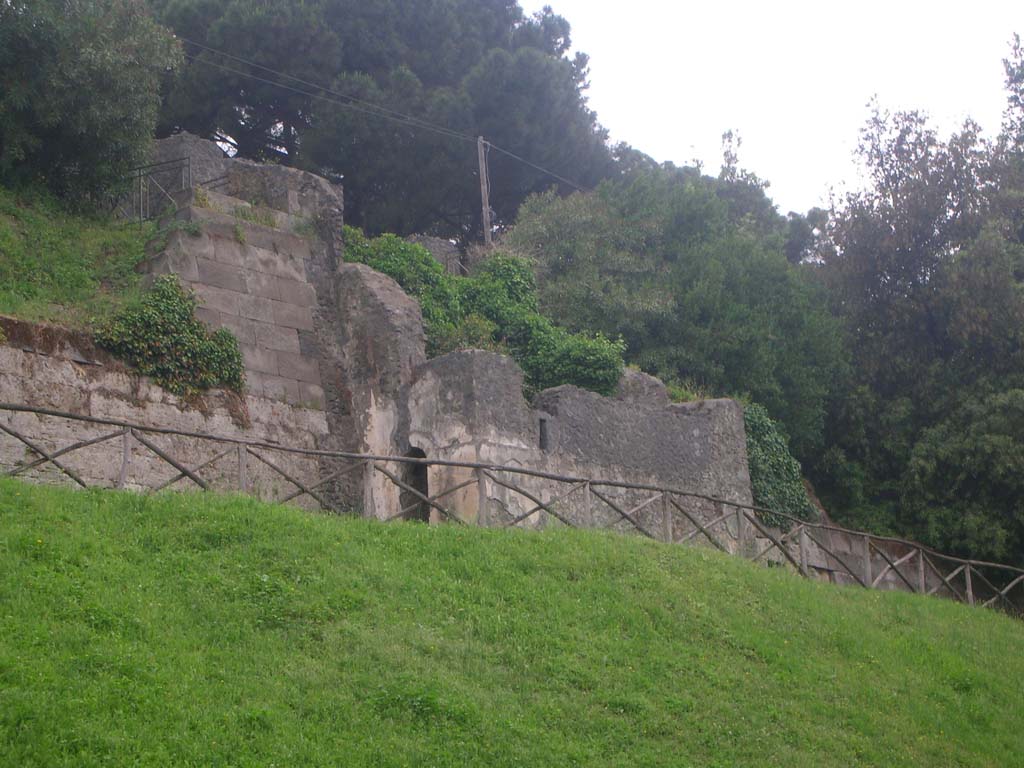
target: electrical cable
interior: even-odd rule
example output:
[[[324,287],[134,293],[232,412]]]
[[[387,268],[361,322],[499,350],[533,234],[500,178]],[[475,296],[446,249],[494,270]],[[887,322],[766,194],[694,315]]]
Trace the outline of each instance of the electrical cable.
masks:
[[[334,96],[345,99],[358,104],[362,104],[373,109],[406,121],[419,124],[426,128],[471,141],[476,141],[475,137],[389,108],[351,95],[332,90],[318,84],[271,68],[232,54],[224,52],[186,38],[178,37],[184,42],[212,53],[232,59],[238,62],[296,82]],[[212,63],[198,57],[194,54],[185,54],[193,60]],[[243,75],[248,73],[237,72]]]
[[[282,88],[304,96],[340,106],[368,115],[378,117],[411,127],[434,131],[449,138],[467,139],[475,142],[477,140],[443,128],[411,121],[403,117],[397,117],[380,112],[374,111],[285,84],[271,80],[222,64],[195,56],[191,54],[185,54],[187,59],[220,69],[226,72],[255,80],[270,85]]]
[[[292,80],[336,97],[332,98],[262,77],[186,52],[185,56],[190,60],[208,65],[229,73],[288,90],[307,97],[320,100],[364,114],[389,120],[396,123],[433,132],[445,137],[474,142],[478,140],[470,135],[352,96],[328,89],[322,86],[193,41],[179,37],[183,42],[278,76]],[[523,157],[485,139],[484,143],[488,149],[493,148],[499,152],[579,191],[585,191],[582,186]],[[346,98],[348,102],[338,101]]]

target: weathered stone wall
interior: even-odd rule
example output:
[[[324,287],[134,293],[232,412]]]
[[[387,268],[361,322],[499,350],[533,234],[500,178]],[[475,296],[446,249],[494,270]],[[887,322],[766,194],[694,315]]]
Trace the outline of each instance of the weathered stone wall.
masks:
[[[326,222],[332,224],[331,228],[340,232],[342,215],[344,207],[342,188],[315,174],[281,165],[261,164],[242,159],[228,157],[217,144],[186,132],[154,142],[150,160],[155,163],[189,158],[192,185],[216,192],[252,205],[264,207],[285,215],[281,222],[290,226]],[[167,175],[165,187],[173,187],[181,172],[176,168],[166,171],[153,171],[159,182],[161,174]]]
[[[181,198],[172,217],[162,222],[173,228],[165,247],[142,267],[151,274],[174,273],[196,293],[201,305],[198,316],[212,328],[227,327],[238,338],[245,362],[248,391],[254,395],[321,409],[329,406],[321,370],[334,362],[325,358],[322,327],[333,325],[335,301],[329,276],[337,261],[343,215],[342,189],[313,174],[289,168],[228,158],[216,144],[184,132],[154,143],[153,162],[189,158],[193,185],[201,189]]]
[[[724,400],[669,406],[646,390],[640,400],[607,398],[573,387],[561,387],[540,393],[532,409],[522,396],[522,372],[510,358],[488,352],[464,351],[437,358],[421,366],[409,391],[410,444],[423,450],[428,458],[518,466],[559,475],[670,487],[745,504],[752,503],[741,408],[734,401]],[[527,498],[488,480],[484,514],[490,524],[508,521],[534,506]],[[588,519],[582,493],[576,492],[558,505],[573,524],[630,529],[611,508],[593,499],[593,519]],[[546,502],[571,489],[571,484],[510,473],[507,478]],[[435,492],[469,479],[471,469],[431,467],[429,486]],[[469,521],[481,515],[477,491],[471,488],[445,501]],[[651,492],[605,488],[599,490],[627,510],[651,496]],[[636,516],[651,533],[662,532],[662,507],[654,504]],[[690,513],[706,520],[718,512],[715,505],[692,499],[680,500]],[[531,519],[539,526],[551,522],[542,513]],[[680,524],[678,535],[691,528]]]
[[[254,395],[321,409],[325,406],[318,359],[302,353],[300,334],[313,334],[317,295],[306,274],[311,254],[310,244],[303,238],[283,230],[250,222],[216,209],[190,204],[178,210],[173,220],[193,224],[194,233],[181,229],[172,230],[165,248],[143,266],[151,274],[173,273],[196,293],[200,306],[198,316],[212,328],[227,327],[238,339],[245,365],[248,391]]]
[[[211,392],[200,401],[189,405],[95,350],[87,337],[5,319],[0,323],[9,341],[0,346],[0,402],[42,407],[83,416],[119,420],[149,426],[248,439],[297,448],[315,449],[328,430],[324,412],[251,395],[242,399],[230,392]],[[80,441],[113,432],[116,428],[33,414],[0,412],[0,423],[25,435],[49,452]],[[90,486],[114,487],[120,476],[123,446],[120,438],[60,457],[60,461],[82,477]],[[194,467],[232,447],[225,444],[180,436],[146,435],[148,439],[185,466]],[[134,443],[126,487],[139,490],[156,487],[179,473],[139,443]],[[282,477],[249,456],[247,468],[248,490],[262,498],[279,500],[296,489]],[[227,491],[239,490],[238,451],[233,450],[199,474],[215,488]],[[288,453],[264,451],[273,462],[304,483],[314,483],[320,472],[317,459]],[[0,472],[38,458],[13,437],[0,432]],[[42,482],[71,483],[52,463],[31,471],[24,476]],[[192,490],[196,487],[186,480],[174,484],[175,489]],[[309,508],[315,504],[306,496],[301,503]]]
[[[419,304],[404,293],[392,279],[360,264],[340,264],[335,274],[333,294],[336,302],[335,323],[325,329],[330,357],[335,363],[337,402],[333,404],[332,429],[338,449],[380,455],[406,455],[408,448],[408,417],[405,394],[416,370],[425,360],[425,338]],[[366,495],[357,477],[350,478],[348,487],[341,489],[342,496],[352,499],[359,497],[367,514],[387,517],[387,510],[397,508],[399,492],[385,477],[377,473],[373,480],[372,492]]]

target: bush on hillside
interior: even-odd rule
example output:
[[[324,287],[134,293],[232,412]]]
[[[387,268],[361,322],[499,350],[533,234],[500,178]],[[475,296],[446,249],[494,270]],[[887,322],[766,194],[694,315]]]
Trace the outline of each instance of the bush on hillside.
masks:
[[[345,227],[346,261],[363,263],[395,279],[404,290],[420,302],[428,339],[428,353],[433,356],[466,347],[483,348],[510,353],[524,370],[528,394],[563,384],[571,384],[606,395],[614,390],[622,373],[624,344],[601,335],[572,334],[538,313],[535,281],[531,267],[525,260],[499,253],[483,262],[470,278],[449,275],[425,248],[389,234],[369,240],[360,230]]]
[[[196,301],[193,295],[182,288],[176,276],[166,275],[157,279],[152,288],[140,301],[126,307],[96,333],[96,340],[101,346],[130,363],[142,374],[150,376],[168,391],[185,396],[210,388],[223,387],[241,393],[244,383],[244,368],[237,340],[227,329],[220,329],[212,333],[195,316]]]
[[[153,21],[143,0],[83,0],[73,3],[50,0],[10,0],[0,3],[0,178],[7,182],[41,179],[60,195],[93,200],[117,187],[129,169],[144,163],[160,103],[160,83],[165,71],[178,63],[181,57],[172,35]]]

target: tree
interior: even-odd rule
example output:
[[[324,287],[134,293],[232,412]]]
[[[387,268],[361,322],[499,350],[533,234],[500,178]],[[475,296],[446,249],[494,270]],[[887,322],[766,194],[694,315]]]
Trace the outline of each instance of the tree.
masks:
[[[499,146],[578,184],[593,184],[613,171],[605,134],[585,102],[587,56],[570,54],[570,24],[548,8],[528,18],[517,2],[506,0],[290,0],[270,6],[250,0],[157,0],[161,15],[184,39],[191,63],[171,90],[161,124],[162,133],[181,128],[232,144],[240,155],[299,166],[329,177],[344,178],[348,198],[347,219],[371,232],[426,232],[468,240],[481,233],[476,138],[480,134]],[[562,182],[497,150],[490,152],[494,207],[499,224],[511,220],[524,197]]]
[[[261,161],[271,160],[293,165],[298,162],[300,138],[312,123],[315,99],[316,90],[305,86],[302,81],[317,81],[340,66],[340,42],[336,34],[323,24],[325,11],[323,3],[287,2],[271,4],[240,0],[224,3],[195,2],[191,0],[170,0],[156,3],[162,19],[182,37],[189,62],[171,87],[161,118],[161,133],[180,128],[231,145],[241,156]],[[252,61],[259,66],[251,67],[238,59]],[[277,76],[273,71],[281,71],[286,77]]]
[[[180,55],[172,35],[154,22],[141,0],[9,0],[0,4],[0,177],[7,183],[40,179],[61,195],[94,200],[122,183],[128,170],[145,162],[157,117],[160,83],[168,68],[178,65]]]
[[[820,493],[836,515],[854,525],[881,525],[894,532],[921,538],[927,543],[975,556],[1024,558],[1020,520],[1020,489],[1003,476],[1020,456],[1019,391],[1024,385],[1024,149],[1015,137],[1020,113],[1021,53],[1016,43],[1007,68],[1008,106],[1002,134],[987,141],[971,120],[946,140],[939,137],[923,115],[913,112],[889,114],[875,108],[863,133],[860,151],[870,184],[831,211],[812,259],[830,294],[834,312],[843,322],[853,362],[852,375],[832,398],[826,430],[827,447],[812,472]]]
[[[904,480],[902,499],[907,521],[919,536],[946,550],[977,558],[1024,562],[1024,389],[1009,389],[1003,392],[981,397],[968,397],[965,403],[947,418],[924,431],[914,447]]]
[[[750,213],[765,210],[765,203],[753,199],[750,179],[710,179],[693,169],[649,168],[634,162],[635,171],[621,181],[604,183],[593,193],[560,198],[551,194],[530,199],[523,207],[508,242],[536,261],[542,310],[568,328],[624,335],[628,361],[669,380],[691,381],[714,392],[749,396],[785,425],[797,456],[808,459],[821,447],[826,400],[845,363],[837,322],[829,315],[822,289],[800,269],[789,264],[782,252],[784,220],[757,219]]]

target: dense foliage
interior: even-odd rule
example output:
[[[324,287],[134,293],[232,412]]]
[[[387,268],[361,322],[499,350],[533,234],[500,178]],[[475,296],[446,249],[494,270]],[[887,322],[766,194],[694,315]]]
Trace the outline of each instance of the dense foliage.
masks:
[[[481,347],[508,351],[524,369],[528,393],[563,384],[572,384],[607,395],[614,390],[622,373],[622,344],[601,335],[573,334],[553,324],[550,319],[538,313],[534,277],[529,264],[518,258],[498,254],[486,259],[470,277],[450,276],[425,248],[391,235],[370,239],[354,228],[345,229],[345,259],[366,264],[396,280],[402,288],[420,302],[427,333],[429,354],[439,354],[465,347]]]
[[[108,318],[120,306],[136,297],[138,278],[135,267],[144,257],[144,244],[153,233],[153,227],[141,227],[136,223],[117,223],[92,216],[69,213],[66,206],[44,191],[23,189],[17,192],[0,187],[0,312],[35,321],[58,321],[64,326],[85,329]]]
[[[837,315],[843,320],[854,363],[852,378],[835,393],[827,431],[828,448],[812,468],[824,500],[848,521],[917,536],[932,544],[983,558],[1024,562],[1024,490],[1017,479],[1024,441],[1024,422],[1020,417],[1020,393],[1024,385],[1024,142],[1021,91],[1024,63],[1018,44],[1007,64],[1008,108],[1002,135],[987,141],[972,121],[944,141],[919,113],[888,114],[876,108],[864,132],[861,153],[871,183],[865,190],[848,196],[832,213],[815,246],[815,258]]]
[[[801,465],[790,453],[787,440],[763,407],[755,404],[747,404],[744,408],[744,418],[748,459],[753,496],[756,505],[779,513],[807,520],[816,520],[818,515],[809,500],[804,486]],[[762,513],[761,517],[766,522],[786,529],[791,523],[783,517]]]
[[[845,365],[838,323],[829,314],[823,290],[785,258],[786,222],[775,214],[760,185],[749,176],[711,179],[696,171],[650,164],[630,173],[624,181],[605,183],[594,193],[559,198],[550,194],[527,200],[509,237],[511,247],[536,261],[541,309],[562,326],[624,335],[628,360],[669,381],[680,380],[706,390],[746,396],[767,407],[773,417],[784,423],[798,457],[807,458],[820,450],[828,395]]]
[[[179,62],[179,53],[172,35],[152,20],[143,0],[8,0],[0,3],[0,181],[43,181],[58,194],[73,197],[77,203],[93,202],[122,183],[128,170],[145,162],[157,118],[160,82],[166,70]]]
[[[580,184],[590,184],[610,173],[612,161],[604,132],[585,103],[587,56],[569,56],[569,23],[547,9],[530,18],[514,0],[291,0],[269,4],[252,0],[152,0],[162,19],[184,39],[190,64],[171,86],[161,122],[163,132],[181,128],[231,144],[241,156],[296,165],[330,176],[343,176],[347,194],[346,219],[370,232],[431,232],[465,239],[480,234],[480,205],[475,136],[480,136]],[[511,221],[523,197],[557,183],[552,177],[496,151],[488,157],[496,183],[491,203],[499,221]],[[429,121],[461,136],[424,129],[419,121]]]
[[[835,588],[723,555],[708,547],[668,546],[641,538],[555,528],[541,535],[464,526],[384,525],[208,493],[144,495],[31,486],[4,478],[0,480],[0,667],[3,677],[0,717],[0,763],[55,768],[205,766],[290,766],[512,768],[728,766],[732,768],[1015,767],[1024,751],[1024,709],[1016,705],[1024,672],[1022,624],[998,613],[901,593]]]
[[[109,322],[96,331],[96,340],[101,346],[130,363],[142,374],[150,376],[167,391],[188,396],[209,388],[221,387],[241,392],[244,384],[244,368],[237,341],[227,329],[220,329],[212,333],[195,316],[196,301],[193,295],[183,289],[175,276],[168,275],[158,278],[151,289],[139,301],[125,307]]]

